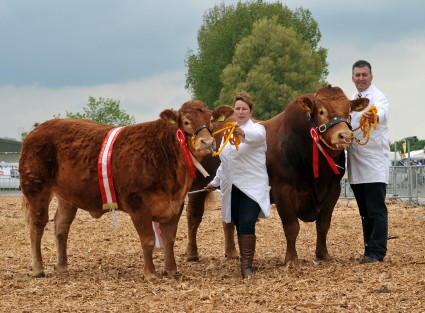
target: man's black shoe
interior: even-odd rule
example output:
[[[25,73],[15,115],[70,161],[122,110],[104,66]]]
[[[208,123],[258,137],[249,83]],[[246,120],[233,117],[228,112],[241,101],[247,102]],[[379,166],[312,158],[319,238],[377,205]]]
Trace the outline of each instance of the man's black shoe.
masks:
[[[375,263],[380,262],[379,260],[373,257],[369,256],[363,256],[360,260],[360,264],[364,264]]]

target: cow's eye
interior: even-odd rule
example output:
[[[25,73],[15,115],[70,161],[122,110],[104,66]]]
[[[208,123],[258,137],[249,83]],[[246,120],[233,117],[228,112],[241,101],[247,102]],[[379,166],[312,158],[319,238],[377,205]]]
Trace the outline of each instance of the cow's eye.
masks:
[[[320,110],[319,113],[320,115],[324,115],[324,110]]]

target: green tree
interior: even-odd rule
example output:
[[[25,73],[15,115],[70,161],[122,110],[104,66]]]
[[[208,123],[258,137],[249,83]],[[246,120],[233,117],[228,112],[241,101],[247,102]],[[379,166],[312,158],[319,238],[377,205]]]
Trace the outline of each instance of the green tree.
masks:
[[[131,125],[135,123],[135,118],[129,115],[124,111],[120,109],[120,103],[118,100],[99,98],[97,101],[94,97],[90,96],[89,98],[89,102],[86,107],[83,108],[84,113],[78,113],[66,112],[66,118],[72,118],[87,119],[101,123],[106,124],[117,126],[124,126]]]
[[[252,34],[244,38],[237,46],[233,61],[224,70],[222,76],[223,87],[220,93],[219,103],[226,104],[232,103],[233,98],[236,93],[243,90],[249,92],[255,101],[255,117],[259,119],[268,119],[281,112],[284,107],[296,96],[316,90],[320,85],[320,81],[322,70],[322,63],[319,55],[311,53],[308,43],[304,42],[293,29],[287,28],[278,24],[277,17],[265,18],[254,23]]]
[[[74,113],[66,111],[66,117],[69,118],[87,119],[101,123],[117,126],[125,126],[135,124],[135,118],[129,115],[124,111],[120,109],[120,102],[117,100],[100,98],[96,99],[90,95],[87,106],[83,108],[84,113]],[[22,142],[31,130],[37,127],[41,123],[35,122],[33,126],[30,131],[25,131],[21,131],[21,136]],[[53,118],[61,118],[61,114],[56,114],[58,115],[53,115]]]
[[[37,127],[40,123],[36,122],[35,122],[30,130],[28,131],[23,130],[21,133],[21,141],[23,142],[25,138],[31,130],[32,130]]]
[[[410,150],[413,151],[418,150],[425,149],[425,140],[417,139],[419,138],[415,137],[410,140]],[[396,145],[397,151],[403,151],[403,143],[405,143],[404,139],[400,141],[396,141],[396,142],[391,144],[390,146],[390,150],[393,151],[394,151],[395,147],[395,143]],[[407,152],[407,146],[406,148],[406,154]]]
[[[324,80],[328,74],[326,59],[328,50],[318,46],[321,36],[317,23],[309,10],[301,8],[292,11],[286,6],[279,2],[273,3],[266,3],[261,0],[254,1],[238,2],[236,6],[220,4],[216,5],[205,14],[197,37],[198,45],[197,54],[190,50],[186,56],[186,65],[188,69],[186,76],[186,87],[194,98],[202,100],[211,106],[219,105],[218,100],[223,84],[220,78],[225,67],[231,63],[238,43],[245,37],[251,35],[254,22],[265,17],[270,18],[276,16],[278,24],[293,29],[304,42],[308,43],[308,52],[321,58],[321,79]]]

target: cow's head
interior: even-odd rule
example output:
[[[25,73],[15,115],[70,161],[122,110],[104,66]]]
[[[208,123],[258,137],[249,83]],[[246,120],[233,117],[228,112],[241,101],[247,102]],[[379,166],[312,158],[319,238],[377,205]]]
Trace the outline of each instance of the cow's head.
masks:
[[[234,111],[233,107],[226,105],[222,105],[214,109],[212,113],[213,119],[212,123],[213,123],[214,130],[217,130],[223,128],[226,123],[231,121],[235,121]]]
[[[340,87],[334,87],[328,86],[320,89],[314,94],[307,95],[299,98],[300,104],[308,115],[314,127],[315,126],[325,142],[332,150],[341,150],[347,147],[352,141],[352,133],[350,121],[350,111],[361,111],[365,109],[369,103],[369,99],[364,98],[353,100],[349,100]]]
[[[194,155],[203,156],[212,152],[215,148],[215,141],[212,135],[212,113],[202,101],[196,100],[192,100],[183,104],[179,111],[167,110],[161,112],[160,117],[164,120],[174,123],[185,132],[189,148]]]

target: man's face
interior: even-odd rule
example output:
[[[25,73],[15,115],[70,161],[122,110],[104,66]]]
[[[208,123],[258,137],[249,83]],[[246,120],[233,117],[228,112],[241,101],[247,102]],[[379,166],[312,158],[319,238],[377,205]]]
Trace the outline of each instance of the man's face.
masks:
[[[356,87],[359,92],[362,92],[369,88],[371,84],[373,77],[373,76],[370,72],[368,67],[366,66],[364,67],[355,67],[353,70],[352,80]]]

